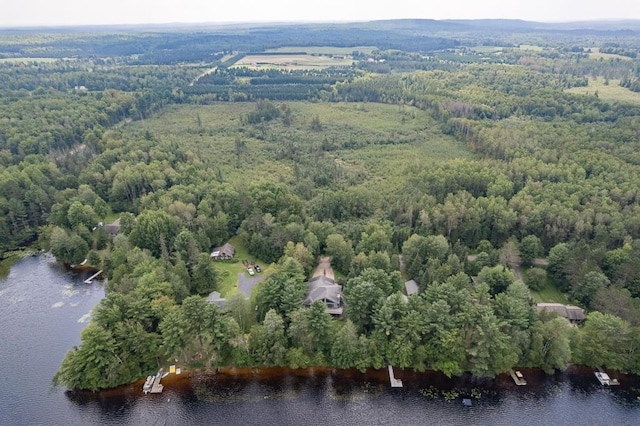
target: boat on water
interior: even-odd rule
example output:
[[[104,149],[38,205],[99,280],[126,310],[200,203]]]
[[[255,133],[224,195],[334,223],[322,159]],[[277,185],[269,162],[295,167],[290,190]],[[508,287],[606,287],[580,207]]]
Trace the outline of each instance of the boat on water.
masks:
[[[146,394],[150,392],[153,386],[153,384],[155,380],[155,376],[148,376],[143,386],[143,390],[144,394]]]
[[[607,373],[598,371],[594,373],[596,378],[597,378],[601,385],[606,386],[610,386],[619,385],[619,383],[617,379],[611,379],[609,375]]]

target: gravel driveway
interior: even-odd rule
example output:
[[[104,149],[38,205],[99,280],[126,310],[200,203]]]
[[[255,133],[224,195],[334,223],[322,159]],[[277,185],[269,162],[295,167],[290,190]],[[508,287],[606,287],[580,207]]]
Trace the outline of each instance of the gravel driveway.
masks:
[[[240,272],[238,275],[238,288],[241,293],[248,299],[250,298],[253,288],[259,283],[266,278],[266,275],[259,273],[253,276],[248,276],[248,273]]]

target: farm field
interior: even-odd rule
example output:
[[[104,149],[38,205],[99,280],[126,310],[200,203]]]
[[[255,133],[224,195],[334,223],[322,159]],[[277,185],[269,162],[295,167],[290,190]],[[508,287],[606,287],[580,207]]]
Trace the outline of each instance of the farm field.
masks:
[[[347,55],[356,51],[367,54],[371,53],[378,48],[374,46],[336,47],[338,46],[287,46],[271,49],[267,49],[266,52],[284,53],[297,52],[304,52],[311,55],[313,54],[334,55]]]
[[[0,63],[27,63],[31,62],[42,63],[51,63],[56,62],[59,58],[40,58],[20,57],[16,57],[14,58],[0,58]]]
[[[590,78],[589,83],[587,87],[575,87],[567,90],[567,92],[571,93],[595,96],[597,91],[597,96],[604,101],[615,102],[624,102],[640,104],[640,93],[636,93],[619,85],[619,80],[611,80],[606,85],[604,77],[599,77],[596,79]]]
[[[591,52],[589,54],[589,58],[597,60],[603,58],[601,59],[608,60],[614,59],[618,60],[631,61],[633,60],[629,57],[625,56],[616,54],[604,53],[600,52],[600,49],[596,47],[597,48],[591,48]]]
[[[248,67],[254,69],[266,69],[270,68],[292,70],[313,69],[317,69],[335,66],[349,66],[353,63],[353,59],[343,58],[333,58],[329,56],[321,55],[320,56],[314,55],[294,54],[290,55],[286,54],[280,55],[249,55],[244,57],[233,65],[235,67]]]

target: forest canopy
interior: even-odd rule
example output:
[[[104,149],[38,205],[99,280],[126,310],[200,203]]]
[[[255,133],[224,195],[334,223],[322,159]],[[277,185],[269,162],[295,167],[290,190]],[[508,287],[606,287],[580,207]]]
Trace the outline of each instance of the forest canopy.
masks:
[[[43,247],[67,265],[85,264],[105,272],[107,293],[82,336],[82,344],[69,352],[54,381],[71,388],[100,389],[131,382],[174,360],[188,367],[285,365],[299,367],[318,365],[363,369],[391,364],[404,368],[493,377],[516,366],[538,367],[550,373],[572,362],[639,373],[640,297],[640,96],[635,91],[640,68],[637,52],[639,33],[575,33],[556,28],[497,35],[478,26],[403,21],[362,27],[251,29],[241,34],[208,32],[110,33],[1,33],[0,41],[0,193],[0,254],[31,245]],[[341,318],[331,318],[322,302],[303,304],[313,270],[322,256],[330,257],[345,309]],[[536,311],[536,302],[572,303],[586,310],[585,322],[576,328],[560,316]],[[248,258],[264,266],[263,280],[247,299],[235,281]],[[231,240],[242,258],[212,262],[210,252]],[[267,63],[235,65],[240,59],[259,52]],[[226,303],[221,307],[205,298],[216,290]],[[407,296],[403,284],[413,279],[419,293]],[[325,65],[300,66],[309,55]],[[432,31],[415,37],[416,28]]]

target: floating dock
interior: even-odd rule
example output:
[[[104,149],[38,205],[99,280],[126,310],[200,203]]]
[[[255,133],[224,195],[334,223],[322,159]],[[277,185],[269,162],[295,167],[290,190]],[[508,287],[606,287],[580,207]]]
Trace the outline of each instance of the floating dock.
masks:
[[[101,270],[99,271],[87,279],[83,281],[85,282],[83,283],[90,284],[91,284],[93,279],[94,279],[100,275],[103,271]]]
[[[155,376],[148,376],[143,386],[143,390],[144,394],[150,393],[155,394],[163,392],[163,386],[160,382],[163,376],[163,369],[160,369]]]
[[[401,380],[395,378],[393,368],[390,364],[388,368],[390,383],[391,387],[394,388],[399,388],[403,387],[403,384]]]
[[[524,386],[528,384],[527,383],[522,374],[520,371],[515,371],[515,372],[511,369],[510,374],[516,385],[520,386]]]

